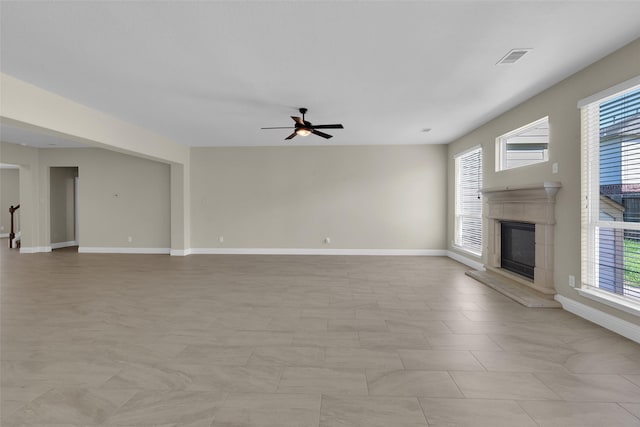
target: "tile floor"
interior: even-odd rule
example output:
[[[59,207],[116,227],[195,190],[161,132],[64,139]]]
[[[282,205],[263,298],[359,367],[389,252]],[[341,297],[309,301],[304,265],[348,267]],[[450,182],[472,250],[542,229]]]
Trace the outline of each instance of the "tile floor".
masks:
[[[66,250],[27,255],[0,249],[2,426],[112,426],[273,427],[562,426],[640,426],[640,346],[560,309],[527,309],[464,275],[465,267],[445,257],[188,256],[79,254]]]

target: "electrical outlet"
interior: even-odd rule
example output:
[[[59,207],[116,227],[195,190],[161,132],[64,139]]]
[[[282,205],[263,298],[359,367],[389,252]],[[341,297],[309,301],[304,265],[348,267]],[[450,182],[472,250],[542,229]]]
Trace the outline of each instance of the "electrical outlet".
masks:
[[[575,276],[573,275],[569,275],[569,286],[574,287],[575,287]]]
[[[132,236],[128,236],[127,240],[130,244],[133,240]]]
[[[224,236],[219,236],[219,243],[224,243]]]
[[[326,244],[330,244],[331,242],[331,241],[330,237],[326,237],[324,240],[325,245]]]
[[[555,161],[552,165],[552,172],[553,174],[557,174],[558,172],[558,163],[556,162]]]

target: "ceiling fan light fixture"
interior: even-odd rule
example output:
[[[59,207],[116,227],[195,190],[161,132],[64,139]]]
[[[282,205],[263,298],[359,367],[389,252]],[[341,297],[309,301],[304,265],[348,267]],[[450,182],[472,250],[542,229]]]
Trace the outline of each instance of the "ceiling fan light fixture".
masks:
[[[290,116],[295,123],[295,126],[287,127],[264,127],[260,129],[293,129],[293,133],[286,137],[285,140],[289,140],[299,135],[304,137],[312,134],[327,139],[333,138],[332,136],[317,129],[344,129],[343,124],[328,124],[314,125],[305,119],[305,114],[308,110],[305,108],[300,108],[299,110],[303,117],[295,116]]]

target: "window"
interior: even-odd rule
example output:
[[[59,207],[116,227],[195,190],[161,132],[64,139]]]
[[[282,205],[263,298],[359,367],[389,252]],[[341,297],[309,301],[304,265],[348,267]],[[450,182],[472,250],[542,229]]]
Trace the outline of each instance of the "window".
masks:
[[[627,88],[621,91],[619,87],[581,101],[582,143],[582,194],[584,202],[582,210],[582,280],[584,289],[604,291],[608,297],[615,296],[619,304],[640,307],[640,78],[626,84]]]
[[[455,245],[476,255],[480,255],[482,251],[482,201],[481,197],[482,179],[482,147],[476,147],[457,155],[455,159]]]
[[[496,171],[500,171],[548,161],[549,129],[548,116],[501,136],[496,139]]]

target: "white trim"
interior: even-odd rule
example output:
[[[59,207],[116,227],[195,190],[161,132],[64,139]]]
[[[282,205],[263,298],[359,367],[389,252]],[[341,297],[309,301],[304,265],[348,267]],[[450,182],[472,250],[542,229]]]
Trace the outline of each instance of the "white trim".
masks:
[[[451,244],[455,250],[456,250],[463,253],[461,254],[466,254],[479,258],[483,257],[481,252],[476,252],[465,247],[457,244],[453,240]]]
[[[447,256],[452,259],[476,270],[482,271],[486,270],[483,263],[476,261],[456,252],[452,251],[447,251]]]
[[[605,100],[606,98],[613,97],[636,86],[640,85],[640,75],[633,78],[609,88],[592,95],[588,97],[582,99],[578,101],[577,106],[578,108],[582,108],[586,106],[595,102],[600,102]]]
[[[34,253],[51,252],[52,249],[51,246],[42,246],[38,247],[21,247],[20,249],[20,253]]]
[[[79,187],[79,175],[74,177],[74,237],[77,245],[79,245],[79,208],[80,204]],[[79,174],[80,169],[78,166],[77,173]]]
[[[63,247],[77,246],[79,242],[75,241],[68,241],[66,242],[62,242],[52,243],[51,246],[52,250],[54,249],[65,248]]]
[[[10,233],[0,233],[0,238],[8,238]]]
[[[549,127],[549,116],[545,116],[530,123],[524,125],[499,136],[495,139],[496,143],[496,147],[495,151],[496,155],[495,171],[498,172],[525,167],[549,161],[550,139],[550,130],[547,134],[546,143],[547,141],[547,149],[546,156],[543,149],[543,160],[538,160],[536,159],[529,163],[508,167],[507,164],[508,161],[507,156],[507,140],[512,137],[522,132],[546,122]]]
[[[479,240],[479,245],[476,249],[480,252],[482,248],[483,241],[482,236],[482,230],[477,228],[471,229],[467,227],[463,227],[464,217],[476,218],[475,212],[479,209],[479,217],[478,219],[481,225],[483,220],[483,203],[480,196],[480,190],[482,186],[483,178],[483,158],[484,154],[482,145],[477,145],[457,154],[454,157],[454,245],[472,253],[473,249],[462,245],[467,234]],[[467,199],[468,195],[464,188],[468,188],[472,184],[477,184],[477,199]],[[476,166],[479,168],[475,177],[469,173],[464,172],[469,171]]]
[[[192,249],[183,249],[177,250],[171,249],[170,251],[170,255],[173,256],[186,256],[191,254],[192,253]]]
[[[460,152],[456,153],[453,155],[453,159],[456,159],[462,156],[478,149],[482,149],[482,145],[480,143]]]
[[[640,223],[635,222],[615,221],[609,221],[597,220],[597,226],[601,228],[609,228],[625,230],[640,230]]]
[[[524,125],[516,129],[510,131],[504,134],[497,137],[497,139],[500,139],[509,137],[528,129],[536,126],[544,122],[549,122],[549,116],[546,116]]]
[[[583,288],[576,288],[576,291],[582,296],[604,304],[616,309],[632,314],[636,316],[640,316],[640,305],[631,301],[624,297],[613,293],[590,287]]]
[[[447,250],[397,249],[323,249],[311,248],[307,249],[287,248],[193,248],[189,250],[191,254],[223,254],[256,255],[349,255],[372,256],[447,256]]]
[[[142,248],[120,247],[79,247],[78,250],[79,253],[95,253],[128,254],[170,254],[170,248]]]
[[[640,326],[639,326],[593,308],[561,295],[557,294],[554,299],[561,303],[564,309],[578,316],[590,321],[614,332],[636,342],[640,343]]]

